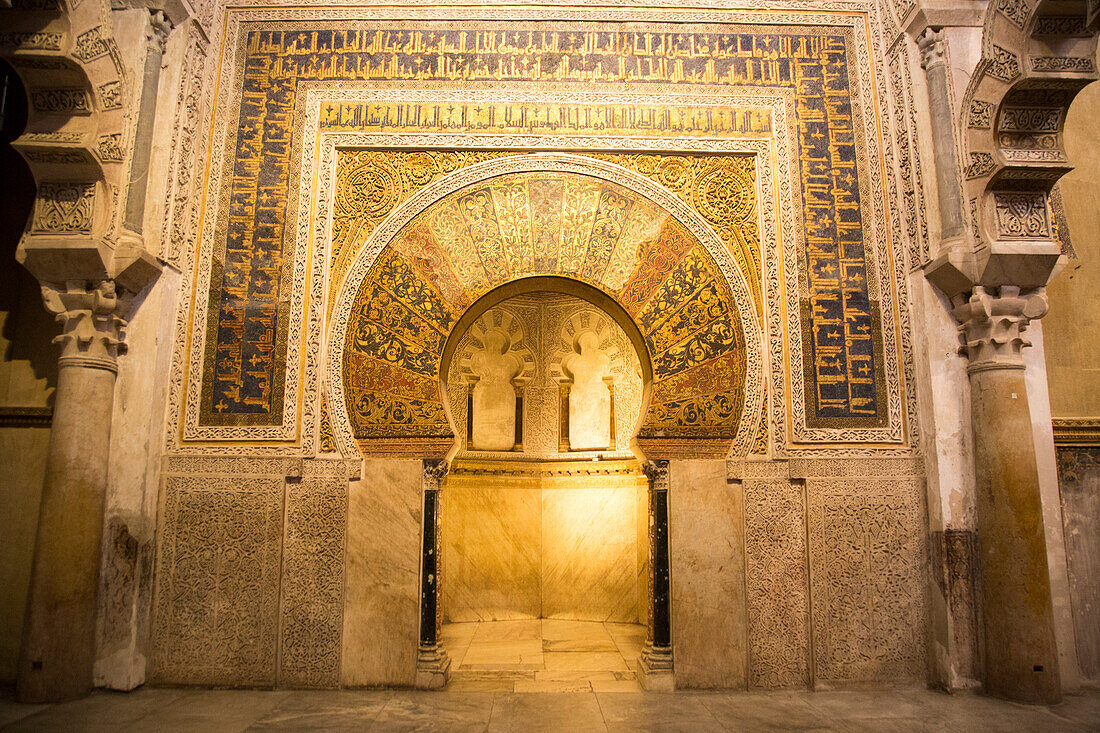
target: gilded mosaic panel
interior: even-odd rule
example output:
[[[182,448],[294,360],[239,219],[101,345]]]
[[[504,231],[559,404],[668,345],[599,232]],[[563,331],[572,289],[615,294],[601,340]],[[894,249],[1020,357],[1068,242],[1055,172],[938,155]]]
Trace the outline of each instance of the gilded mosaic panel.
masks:
[[[641,329],[651,355],[656,395],[641,435],[735,437],[744,406],[745,340],[733,295],[714,259],[680,222],[632,190],[606,180],[576,174],[533,172],[503,175],[467,186],[441,199],[409,221],[374,261],[354,300],[342,367],[346,403],[355,438],[450,434],[440,397],[424,378],[434,380],[446,336],[461,312],[494,284],[522,276],[563,274],[594,286],[618,299]],[[397,250],[412,230],[435,255],[430,269],[417,269]],[[457,238],[480,243],[474,250],[454,250],[447,245],[458,224],[437,211],[459,211],[466,231]],[[406,375],[395,379],[370,378],[391,372]],[[643,223],[631,218],[636,210],[650,217]],[[662,261],[662,279],[648,263]],[[388,305],[376,313],[370,309],[379,301]],[[434,228],[442,218],[448,220],[442,232]],[[540,212],[537,224],[532,224],[532,211]],[[441,283],[470,285],[446,288]]]
[[[865,247],[857,149],[863,113],[851,98],[852,36],[843,26],[648,25],[645,33],[625,32],[616,24],[541,23],[537,33],[524,23],[413,24],[340,21],[340,29],[282,25],[276,32],[254,24],[241,32],[237,58],[243,86],[235,142],[227,152],[227,206],[217,214],[199,425],[273,425],[284,416],[289,301],[285,296],[296,244],[285,233],[286,202],[293,188],[291,115],[300,84],[350,79],[485,82],[544,82],[590,86],[604,84],[755,87],[788,91],[793,95],[802,193],[803,262],[808,342],[802,353],[809,382],[807,420],[838,427],[880,425],[885,418],[880,329]],[[721,127],[762,128],[753,118],[719,120],[712,110],[658,109],[604,110],[556,105],[499,106],[332,104],[323,115],[322,128],[403,131],[523,130],[536,136],[548,130],[642,130],[655,135],[703,135]],[[631,227],[631,210],[617,206],[605,191],[594,208],[582,203],[576,211],[593,213],[565,230],[534,209],[506,224],[495,212],[522,192],[494,188],[475,195],[447,218],[468,230],[491,212],[500,236],[464,242],[482,250],[478,256],[493,256],[499,243],[507,268],[484,273],[488,282],[545,269],[547,247],[557,241],[559,270],[590,280],[596,271],[623,273],[616,245]],[[749,267],[754,299],[759,298],[758,261],[750,241],[737,242],[736,228],[715,207],[732,187],[745,182],[728,168],[698,178],[679,194],[704,216]],[[358,194],[381,219],[417,182],[399,175],[373,179]],[[334,238],[333,285],[341,271],[340,243],[360,240],[352,230],[373,225],[355,221]],[[590,271],[572,270],[581,240],[593,246]],[[714,327],[698,348],[730,343],[730,332]],[[665,184],[675,191],[685,171],[665,160]],[[405,266],[434,261],[423,239],[412,235],[408,246],[427,255]],[[437,292],[446,293],[477,273],[454,272],[454,282],[436,282]],[[592,190],[561,191],[562,200],[589,201]],[[512,237],[537,243],[529,252],[504,248]],[[436,177],[435,164],[422,159],[424,181]],[[535,196],[539,203],[557,202],[557,190]],[[399,179],[406,192],[378,188]]]

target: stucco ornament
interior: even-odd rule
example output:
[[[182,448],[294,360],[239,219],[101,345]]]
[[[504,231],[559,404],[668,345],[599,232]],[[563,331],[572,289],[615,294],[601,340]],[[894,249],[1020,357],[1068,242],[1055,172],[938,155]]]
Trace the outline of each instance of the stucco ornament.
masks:
[[[471,363],[473,377],[477,380],[472,387],[473,416],[472,448],[479,450],[509,450],[515,445],[516,394],[513,381],[522,371],[523,363],[516,355],[509,353],[510,339],[504,331],[494,328],[485,333],[483,340],[483,349],[472,356]]]
[[[584,331],[577,336],[574,342],[574,352],[563,359],[562,368],[572,380],[569,396],[569,442],[571,450],[596,450],[609,448],[611,437],[611,394],[608,384],[611,359],[599,348],[599,337],[593,331]]]

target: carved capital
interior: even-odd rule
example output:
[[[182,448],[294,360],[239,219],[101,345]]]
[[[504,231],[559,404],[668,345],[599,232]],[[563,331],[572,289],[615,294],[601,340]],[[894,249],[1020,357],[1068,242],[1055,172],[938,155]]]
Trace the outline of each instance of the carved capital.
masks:
[[[150,10],[151,20],[149,29],[147,30],[146,39],[148,46],[148,50],[159,55],[163,55],[169,35],[173,27],[165,12],[158,10]]]
[[[422,486],[425,491],[438,491],[442,480],[446,475],[449,469],[449,464],[444,460],[423,460],[422,464],[423,468],[423,473]]]
[[[114,281],[105,280],[95,283],[84,281],[68,281],[63,288],[47,285],[41,287],[46,308],[56,315],[56,319],[62,326],[62,333],[53,340],[61,346],[60,366],[76,366],[104,369],[117,373],[117,357],[125,352],[124,332],[127,322],[119,316],[124,310],[125,302],[116,294]]]
[[[651,491],[667,491],[669,484],[669,462],[666,460],[655,460],[646,463],[642,468],[649,480]]]
[[[969,358],[968,373],[994,369],[1023,369],[1022,348],[1031,344],[1022,336],[1030,322],[1046,314],[1048,307],[1046,292],[1042,288],[1022,295],[1018,286],[1001,286],[998,293],[994,288],[975,286],[968,299],[957,304],[952,313],[959,322],[961,346],[960,352]]]
[[[946,65],[946,57],[947,43],[945,35],[940,29],[929,27],[923,31],[916,41],[919,48],[922,68],[928,70],[936,66]]]

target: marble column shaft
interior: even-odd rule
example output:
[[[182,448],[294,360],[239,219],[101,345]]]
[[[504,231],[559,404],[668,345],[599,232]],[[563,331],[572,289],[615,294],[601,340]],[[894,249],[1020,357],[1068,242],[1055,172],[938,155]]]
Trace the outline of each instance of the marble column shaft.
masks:
[[[950,99],[946,41],[942,31],[928,27],[920,36],[917,41],[921,54],[921,63],[926,75],[931,126],[934,139],[934,163],[938,192],[938,200],[941,223],[942,239],[947,240],[963,237],[965,228],[954,138],[954,117]]]
[[[1021,350],[1027,343],[1021,335],[1029,321],[1046,313],[1046,298],[1042,292],[1021,295],[1019,288],[1002,286],[997,294],[977,285],[967,301],[957,298],[955,312],[968,356],[976,464],[976,507],[980,556],[981,604],[985,644],[985,691],[992,695],[1026,703],[1054,704],[1060,701],[1061,693],[1039,480]]]
[[[441,482],[448,469],[447,462],[426,460],[422,463],[423,487],[423,509],[420,610],[420,626],[415,687],[423,689],[437,689],[445,686],[450,676],[450,659],[447,653],[438,643],[438,626],[439,534],[438,513]]]
[[[142,86],[131,167],[130,181],[126,201],[124,225],[128,231],[138,234],[142,233],[148,182],[148,173],[151,154],[161,67],[167,37],[172,28],[163,11],[151,11],[150,24],[147,35],[146,56],[143,71]]]
[[[71,283],[62,289],[42,288],[46,303],[63,325],[63,333],[54,340],[62,346],[45,477],[17,677],[17,698],[24,702],[53,702],[81,697],[92,689],[95,654],[97,596],[117,356],[122,351],[121,330],[125,323],[117,315],[119,305],[112,282],[106,281],[91,289],[83,283]]]
[[[668,461],[658,460],[647,465],[646,471],[649,482],[649,498],[650,514],[649,531],[651,588],[652,594],[649,614],[648,637],[640,659],[646,689],[671,689],[673,662],[671,639],[671,619],[668,526],[668,500],[669,472]]]

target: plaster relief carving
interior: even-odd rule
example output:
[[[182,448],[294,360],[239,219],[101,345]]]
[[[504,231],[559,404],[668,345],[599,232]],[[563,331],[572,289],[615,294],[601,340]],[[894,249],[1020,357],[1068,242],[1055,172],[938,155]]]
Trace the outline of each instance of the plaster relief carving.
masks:
[[[447,399],[455,435],[459,437],[460,455],[467,450],[479,451],[479,458],[514,456],[517,451],[528,457],[577,459],[592,457],[597,450],[607,457],[630,457],[629,438],[636,433],[642,408],[642,368],[628,336],[614,319],[580,298],[558,293],[538,292],[512,297],[482,314],[462,337],[447,372]],[[522,398],[522,409],[514,412],[523,425],[515,425],[523,443],[490,453],[473,444],[474,424],[469,421],[475,410],[472,387],[476,384],[473,360],[484,344],[484,335],[495,327],[507,333],[511,341],[508,351],[522,361],[524,371],[512,380],[519,388],[516,396]],[[580,358],[578,338],[586,330],[596,336],[596,349],[609,360],[597,380],[609,400],[603,409],[607,422],[603,447],[580,450],[572,447],[569,440],[569,390],[574,387],[574,375],[564,365],[571,355]],[[571,369],[583,369],[572,363]]]
[[[922,480],[916,476],[877,476],[873,478],[837,477],[807,479],[808,535],[814,680],[835,682],[873,679],[918,680],[925,670],[924,534],[921,502]],[[869,473],[874,469],[866,464],[862,467]],[[857,470],[857,462],[848,465]]]
[[[23,49],[28,49],[55,51],[60,51],[64,35],[60,33],[37,32],[7,31],[0,34],[0,46],[17,47]]]
[[[749,632],[749,682],[751,686],[765,688],[803,686],[809,682],[808,578],[806,536],[806,510],[802,486],[783,477],[752,478],[749,472],[761,467],[749,464],[744,479],[746,572]],[[775,464],[766,463],[763,467],[770,468]]]
[[[38,195],[31,230],[35,233],[90,233],[92,226],[92,221],[95,198],[95,184],[91,182],[50,181],[38,183]]]
[[[158,535],[157,569],[150,679],[163,683],[269,686],[276,682],[276,654],[278,627],[284,477],[277,475],[237,475],[167,476],[163,491],[162,525]],[[278,466],[269,461],[258,469],[274,470]]]
[[[1016,54],[999,46],[994,45],[993,49],[994,53],[993,58],[993,62],[988,73],[993,77],[1001,80],[1005,82],[1010,82],[1016,79],[1020,74],[1020,69],[1019,60]]]
[[[1008,193],[994,193],[996,218],[1000,235],[1007,237],[1034,238],[1045,238],[1049,236],[1046,196],[1042,192]]]
[[[51,114],[90,115],[92,110],[87,92],[80,88],[45,88],[32,91],[31,96],[32,105],[39,113]]]
[[[522,361],[513,354],[508,353],[510,338],[502,330],[494,328],[485,333],[482,339],[483,348],[471,357],[471,369],[476,380],[472,387],[472,448],[479,450],[509,450],[515,445],[516,396],[513,381],[522,371]]]
[[[612,361],[600,348],[598,335],[592,331],[583,331],[574,339],[574,352],[566,356],[562,363],[563,370],[572,380],[568,399],[569,409],[569,442],[571,450],[599,450],[609,448],[611,443],[611,395],[609,370]]]
[[[287,484],[281,589],[280,647],[279,684],[307,688],[329,688],[338,686],[338,679],[343,621],[345,534],[348,507],[346,469],[341,461],[310,461],[304,467],[301,482]]]

